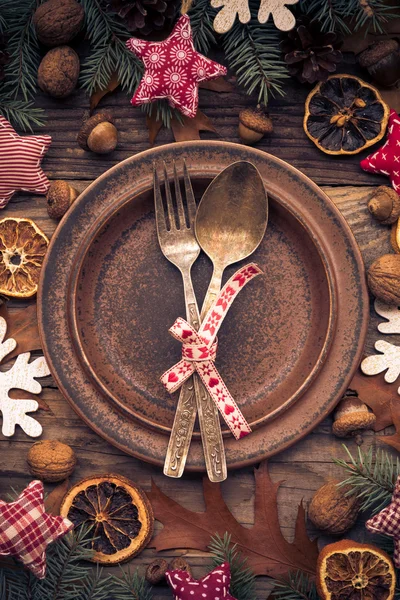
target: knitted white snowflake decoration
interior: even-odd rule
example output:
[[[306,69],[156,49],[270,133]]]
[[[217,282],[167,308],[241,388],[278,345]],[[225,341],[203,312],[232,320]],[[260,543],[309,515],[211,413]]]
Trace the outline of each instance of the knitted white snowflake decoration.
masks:
[[[378,324],[378,329],[381,333],[390,334],[400,334],[400,310],[398,306],[394,305],[388,305],[377,299],[376,298],[374,306],[376,312],[381,316],[387,319],[389,321],[382,323]]]
[[[251,16],[249,6],[249,0],[211,0],[211,5],[215,8],[222,8],[218,13],[214,21],[213,26],[217,33],[226,33],[233,25],[237,15],[241,23],[246,23],[250,21]],[[261,0],[258,15],[258,20],[261,24],[267,22],[271,15],[274,22],[275,27],[283,31],[287,31],[293,29],[296,21],[294,16],[286,5],[291,5],[296,4],[299,0]]]
[[[2,434],[8,438],[14,434],[16,425],[20,426],[26,434],[32,437],[38,437],[42,432],[42,426],[34,419],[25,413],[36,411],[40,404],[35,400],[11,399],[8,392],[12,389],[18,389],[27,391],[36,394],[40,393],[42,389],[41,385],[34,379],[37,377],[44,377],[50,374],[47,364],[44,357],[40,357],[29,363],[30,353],[28,352],[19,355],[14,364],[7,372],[0,372],[0,410],[3,417]],[[0,316],[0,361],[15,348],[17,344],[15,340],[11,338],[3,342],[7,328],[6,320]]]

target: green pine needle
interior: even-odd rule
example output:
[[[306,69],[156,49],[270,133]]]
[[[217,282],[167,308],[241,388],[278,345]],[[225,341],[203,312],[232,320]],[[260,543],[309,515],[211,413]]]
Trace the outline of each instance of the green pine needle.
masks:
[[[188,13],[190,17],[194,44],[196,49],[203,54],[208,54],[211,46],[215,45],[216,41],[216,37],[213,27],[213,21],[218,11],[212,7],[209,0],[196,0]]]
[[[361,502],[361,510],[364,511],[372,509],[374,515],[389,504],[394,488],[397,479],[400,473],[400,457],[395,458],[383,450],[378,450],[374,459],[372,446],[366,453],[358,448],[357,455],[353,456],[347,447],[343,446],[348,456],[348,461],[334,458],[334,462],[345,470],[348,476],[345,480],[341,482],[340,486],[349,486],[348,495],[356,493]]]
[[[367,32],[372,31],[376,33],[384,33],[387,23],[391,20],[400,17],[400,9],[384,0],[365,0],[365,3],[358,0],[301,0],[300,5],[301,10],[307,12],[312,17],[317,19],[321,25],[323,31],[334,30],[349,34],[360,29],[365,26]]]
[[[209,549],[213,555],[213,566],[219,566],[224,562],[228,562],[230,566],[231,576],[230,592],[232,596],[238,600],[254,600],[255,596],[255,577],[251,570],[247,565],[247,560],[237,549],[237,544],[232,544],[230,535],[227,532],[222,539],[218,534],[211,538]]]
[[[296,573],[289,573],[286,579],[274,579],[273,582],[274,586],[273,595],[274,600],[318,600],[319,598],[314,582],[310,579],[309,575],[298,570]]]
[[[133,572],[122,572],[122,576],[120,578],[114,577],[112,579],[112,596],[113,600],[152,600],[152,589],[148,584],[144,577],[139,576],[137,569]]]
[[[12,125],[25,131],[33,131],[32,127],[33,125],[40,126],[44,126],[44,110],[40,108],[36,108],[33,106],[33,102],[26,102],[22,100],[16,100],[4,99],[0,96],[0,112]]]

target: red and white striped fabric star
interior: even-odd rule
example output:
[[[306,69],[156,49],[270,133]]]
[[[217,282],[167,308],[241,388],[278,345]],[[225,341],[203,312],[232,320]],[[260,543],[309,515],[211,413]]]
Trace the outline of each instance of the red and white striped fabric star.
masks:
[[[188,15],[183,15],[178,20],[170,36],[161,42],[150,42],[135,38],[129,39],[126,43],[127,47],[144,62],[145,71],[141,81],[131,101],[133,107],[148,103],[158,99],[166,98],[171,106],[179,110],[185,115],[191,118],[195,116],[198,108],[198,87],[200,82],[216,78],[227,73],[226,68],[197,52],[194,47],[190,21]]]
[[[251,429],[223,381],[214,364],[217,346],[216,336],[226,314],[233,301],[242,288],[252,279],[263,272],[255,263],[250,263],[237,271],[228,281],[222,289],[206,315],[198,331],[183,319],[179,317],[169,331],[173,337],[182,343],[182,360],[164,373],[161,377],[161,381],[169,393],[173,393],[196,371],[202,380],[209,393],[235,438],[239,439],[251,433]]]
[[[199,580],[192,578],[190,574],[181,570],[167,571],[166,574],[167,581],[173,592],[175,600],[235,600],[229,591],[231,577],[229,563],[224,563],[220,566],[215,568],[210,573]]]
[[[46,568],[46,547],[51,543],[64,535],[73,528],[73,523],[64,517],[46,514],[43,501],[43,485],[41,481],[32,481],[14,502],[8,503],[0,500],[0,555],[6,556],[10,555],[17,558],[35,575],[40,579],[45,578]]]
[[[370,172],[389,176],[394,190],[400,195],[400,116],[393,110],[391,109],[388,124],[388,130],[386,142],[381,148],[361,161],[360,164],[363,170]]]
[[[50,183],[41,167],[41,162],[51,143],[51,137],[46,135],[38,136],[29,136],[23,137],[19,135],[5,118],[0,115],[0,209],[5,207],[15,192],[20,191],[26,191],[45,195],[48,190]]]

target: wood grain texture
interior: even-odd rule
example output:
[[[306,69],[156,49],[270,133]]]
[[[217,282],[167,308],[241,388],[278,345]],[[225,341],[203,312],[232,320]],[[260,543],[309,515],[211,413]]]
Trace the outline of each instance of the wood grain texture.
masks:
[[[358,156],[336,159],[322,154],[306,137],[302,128],[303,106],[308,89],[293,83],[287,96],[271,103],[270,107],[275,129],[271,137],[263,139],[257,147],[289,162],[304,172],[324,188],[346,218],[359,244],[367,267],[379,255],[390,251],[389,228],[376,223],[369,214],[366,204],[375,186],[387,182],[385,178],[372,176],[361,171],[359,162],[368,152]],[[42,164],[50,179],[65,178],[82,191],[90,182],[117,162],[149,147],[144,117],[140,110],[133,109],[124,93],[118,92],[102,100],[99,106],[113,109],[119,133],[119,148],[109,156],[96,156],[80,149],[75,140],[83,113],[88,107],[88,99],[79,91],[70,98],[57,102],[39,95],[38,103],[47,109],[48,120],[43,132],[52,135],[53,142]],[[130,478],[149,491],[152,477],[165,493],[192,510],[204,511],[200,477],[192,473],[177,481],[163,477],[161,470],[126,455],[107,443],[89,429],[72,410],[57,389],[52,378],[48,376],[44,381],[43,399],[51,409],[47,412],[40,410],[37,414],[44,430],[43,439],[57,439],[71,445],[77,453],[78,465],[71,479],[72,483],[95,473],[117,472]],[[327,418],[308,436],[293,447],[275,457],[270,464],[271,479],[284,481],[279,492],[279,512],[282,529],[288,540],[292,539],[297,506],[302,498],[307,503],[316,489],[329,478],[341,475],[331,458],[345,456],[341,441],[331,435],[331,418]],[[0,435],[0,496],[4,498],[12,486],[19,491],[31,480],[25,459],[32,441],[19,430],[13,438],[7,439]],[[239,109],[255,103],[240,93],[218,94],[201,90],[200,107],[213,120],[221,139],[238,143],[237,126]],[[253,521],[254,482],[252,468],[234,471],[222,485],[223,495],[233,514],[241,523],[251,525]],[[16,195],[2,213],[3,217],[10,216],[33,218],[50,237],[58,224],[48,218],[44,197],[21,194]],[[183,551],[194,568],[195,577],[204,574],[210,559],[203,553],[192,551]],[[375,313],[371,301],[371,323],[367,343],[368,352],[379,335],[376,326],[380,319]],[[142,569],[155,557],[155,551],[150,547],[128,565]],[[257,583],[257,598],[266,598],[271,587],[266,578],[258,578]],[[381,445],[372,432],[364,435],[364,447]],[[170,143],[172,139],[170,131],[161,130],[157,144]],[[172,598],[166,587],[157,587],[155,599]],[[181,550],[162,553],[166,558],[182,554]],[[10,302],[10,311],[25,303]],[[204,138],[215,139],[214,134],[204,134]],[[354,451],[356,446],[350,441],[348,445]],[[156,532],[162,525],[156,524]]]

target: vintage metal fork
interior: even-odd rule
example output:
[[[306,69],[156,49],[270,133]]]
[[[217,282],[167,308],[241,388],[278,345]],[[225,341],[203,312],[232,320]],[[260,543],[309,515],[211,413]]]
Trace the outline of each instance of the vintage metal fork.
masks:
[[[176,212],[173,203],[165,162],[163,168],[166,203],[166,213],[163,203],[158,173],[154,165],[154,191],[157,232],[160,247],[165,257],[180,270],[183,281],[187,320],[197,330],[200,325],[200,316],[191,279],[191,268],[200,253],[200,248],[194,233],[194,222],[196,211],[196,205],[193,191],[185,161],[183,171],[187,213],[186,215],[175,163],[173,165]],[[183,474],[191,440],[197,411],[199,415],[199,420],[208,477],[212,481],[221,481],[226,478],[226,465],[223,441],[217,409],[214,404],[211,415],[207,392],[198,376],[195,374],[182,385],[165,461],[163,474],[177,478]],[[207,410],[203,411],[202,403],[206,404]],[[202,418],[205,411],[208,418]]]

